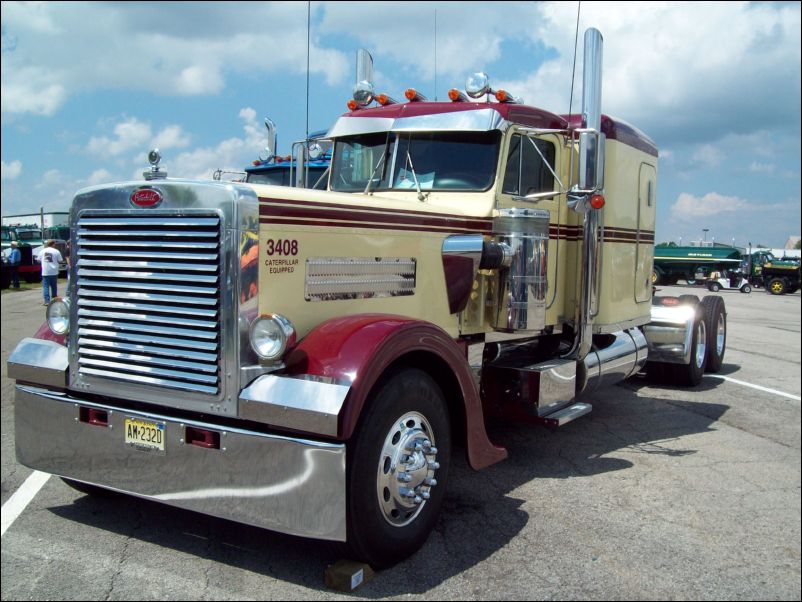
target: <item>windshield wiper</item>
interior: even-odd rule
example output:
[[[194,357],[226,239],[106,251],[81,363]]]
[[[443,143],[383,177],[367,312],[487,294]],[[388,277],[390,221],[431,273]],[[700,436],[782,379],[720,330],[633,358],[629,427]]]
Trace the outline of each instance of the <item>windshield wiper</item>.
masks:
[[[362,194],[369,194],[371,191],[371,186],[374,177],[380,165],[384,162],[386,154],[386,146],[385,148],[385,152],[383,152],[372,172],[365,188]]]
[[[424,195],[421,188],[419,181],[416,174],[414,166],[411,159],[411,157],[408,148],[406,152],[406,157],[416,188],[419,201],[424,201],[428,196],[428,192]]]

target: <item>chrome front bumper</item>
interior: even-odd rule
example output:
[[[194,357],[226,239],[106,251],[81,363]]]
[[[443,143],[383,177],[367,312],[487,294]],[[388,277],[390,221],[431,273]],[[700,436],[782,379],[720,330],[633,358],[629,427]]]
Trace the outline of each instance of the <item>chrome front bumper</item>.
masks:
[[[68,394],[25,385],[17,385],[15,401],[16,455],[20,463],[31,468],[199,512],[289,534],[338,541],[346,540],[345,486],[346,456],[345,445],[267,434],[195,421],[177,419],[166,414],[134,412],[111,405],[91,403]],[[124,418],[136,418],[164,423],[165,451],[141,451],[125,443]],[[219,449],[209,449],[186,443],[186,427],[210,430],[220,433]],[[108,425],[97,425],[82,421],[89,408],[107,413]]]

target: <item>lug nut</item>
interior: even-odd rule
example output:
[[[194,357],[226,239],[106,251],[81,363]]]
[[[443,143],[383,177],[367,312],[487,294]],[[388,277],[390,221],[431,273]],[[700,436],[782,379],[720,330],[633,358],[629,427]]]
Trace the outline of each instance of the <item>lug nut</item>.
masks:
[[[434,478],[429,477],[424,480],[424,484],[430,487],[433,487],[437,485],[437,480]]]
[[[417,496],[415,496],[413,502],[416,505],[420,505],[422,502],[423,501],[421,497]]]
[[[436,470],[440,468],[440,464],[438,462],[434,461],[429,461],[428,464],[429,469],[434,470]]]
[[[411,482],[412,478],[411,475],[408,474],[404,472],[400,472],[399,474],[398,472],[397,478],[399,482],[407,483]]]

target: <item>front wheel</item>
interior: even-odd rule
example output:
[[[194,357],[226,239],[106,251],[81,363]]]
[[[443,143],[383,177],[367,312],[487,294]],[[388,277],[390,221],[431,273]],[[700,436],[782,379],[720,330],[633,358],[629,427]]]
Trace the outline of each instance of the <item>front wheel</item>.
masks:
[[[354,557],[379,569],[388,567],[411,555],[422,546],[434,528],[444,496],[451,455],[451,437],[448,410],[440,388],[430,376],[418,368],[402,368],[388,375],[370,394],[357,432],[348,445],[348,544]]]
[[[720,291],[721,287],[718,283],[711,283],[708,285],[708,289],[712,292],[716,293]]]
[[[746,284],[742,286],[740,290],[743,293],[751,293],[751,286],[747,284]]]

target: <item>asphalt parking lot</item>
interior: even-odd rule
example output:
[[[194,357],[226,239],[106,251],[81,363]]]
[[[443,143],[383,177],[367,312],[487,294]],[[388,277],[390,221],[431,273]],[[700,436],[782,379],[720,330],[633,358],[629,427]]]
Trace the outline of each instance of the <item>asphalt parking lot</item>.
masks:
[[[561,599],[737,599],[800,600],[800,293],[775,298],[758,289],[751,294],[722,293],[728,308],[729,334],[724,369],[695,389],[683,389],[638,378],[601,391],[590,400],[594,412],[556,431],[518,424],[492,425],[493,440],[508,447],[509,460],[474,473],[460,457],[453,469],[441,518],[423,549],[407,561],[377,575],[351,595],[324,588],[324,567],[338,559],[336,549],[327,544],[273,533],[141,500],[118,497],[107,499],[83,496],[52,476],[8,528],[6,503],[33,472],[15,462],[13,383],[6,377],[6,360],[19,339],[32,334],[44,319],[40,290],[2,294],[2,600],[210,599],[406,599],[413,597],[438,600]],[[702,288],[664,287],[668,294],[708,294]]]

